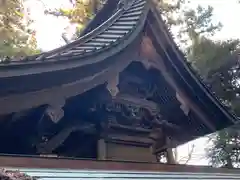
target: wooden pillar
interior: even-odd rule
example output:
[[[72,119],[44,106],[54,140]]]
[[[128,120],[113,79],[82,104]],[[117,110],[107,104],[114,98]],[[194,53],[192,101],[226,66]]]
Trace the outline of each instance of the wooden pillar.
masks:
[[[176,164],[175,159],[173,154],[173,150],[170,148],[169,147],[166,151],[166,156],[168,165],[169,164]]]
[[[105,160],[106,158],[106,152],[107,154],[106,149],[106,144],[104,139],[99,139],[98,142],[98,160]]]

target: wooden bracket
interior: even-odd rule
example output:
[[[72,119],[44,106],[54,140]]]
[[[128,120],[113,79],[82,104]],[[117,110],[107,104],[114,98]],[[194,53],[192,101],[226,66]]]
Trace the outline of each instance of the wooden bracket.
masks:
[[[49,117],[52,121],[52,122],[57,123],[64,117],[64,110],[62,109],[65,104],[65,99],[59,99],[55,101],[54,101],[50,104],[49,104],[44,113],[45,113],[45,115]]]
[[[119,74],[117,74],[117,76],[108,81],[107,88],[111,95],[114,97],[119,93],[118,85],[119,83]]]
[[[177,93],[176,92],[176,97],[179,102],[181,103],[180,109],[182,109],[182,110],[187,117],[190,111],[190,108],[188,104],[187,103],[184,98]]]
[[[64,117],[64,111],[61,107],[57,106],[58,107],[49,105],[46,109],[45,111],[45,115],[49,117],[52,121],[52,122],[57,123]]]

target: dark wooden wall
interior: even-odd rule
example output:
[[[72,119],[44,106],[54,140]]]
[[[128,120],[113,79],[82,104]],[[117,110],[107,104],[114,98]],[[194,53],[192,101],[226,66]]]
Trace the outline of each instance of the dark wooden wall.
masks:
[[[108,142],[107,144],[106,142],[107,152],[106,150],[107,154],[106,155],[108,160],[122,160],[131,161],[148,162],[156,162],[156,158],[152,153],[150,147],[138,146],[130,145],[126,144],[114,143]]]

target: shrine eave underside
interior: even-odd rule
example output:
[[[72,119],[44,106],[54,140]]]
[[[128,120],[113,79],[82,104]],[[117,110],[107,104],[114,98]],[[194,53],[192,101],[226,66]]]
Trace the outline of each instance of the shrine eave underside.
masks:
[[[141,0],[131,0],[126,3],[119,3],[109,17],[105,20],[101,19],[102,24],[94,28],[94,24],[97,24],[98,16],[90,23],[82,35],[79,39],[62,47],[34,56],[26,57],[21,61],[13,60],[0,64],[0,104],[5,105],[0,107],[0,114],[4,114],[14,112],[32,107],[36,107],[43,104],[47,104],[51,101],[57,101],[60,103],[66,98],[80,94],[105,82],[105,78],[123,70],[128,62],[123,62],[123,60],[117,56],[126,54],[130,50],[126,50],[137,41],[138,37],[142,36],[143,29],[147,25],[160,31],[161,35],[161,41],[164,41],[165,49],[168,56],[167,63],[171,69],[176,78],[175,80],[181,82],[184,90],[193,97],[193,100],[204,110],[209,111],[209,116],[220,121],[225,121],[227,126],[235,124],[238,119],[226,109],[204,84],[185,60],[184,56],[175,43],[167,27],[161,17],[159,12],[154,5],[153,1]],[[84,76],[82,79],[69,79],[64,83],[60,82],[54,86],[46,88],[39,87],[39,89],[34,89],[33,85],[38,83],[39,80],[47,79],[53,75],[56,79],[50,79],[47,83],[55,82],[62,72],[64,77],[78,77],[80,69],[91,69],[94,65],[104,67],[98,69],[95,73]],[[160,43],[157,37],[154,44],[157,50]],[[109,63],[112,57],[116,57],[114,64]],[[102,11],[107,11],[108,2]],[[23,103],[24,99],[30,100]]]

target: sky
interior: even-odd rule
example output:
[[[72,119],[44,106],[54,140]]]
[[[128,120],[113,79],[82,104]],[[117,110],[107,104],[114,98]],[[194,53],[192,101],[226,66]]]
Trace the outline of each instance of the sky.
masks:
[[[71,7],[71,6],[68,0],[26,0],[28,1],[24,4],[30,9],[31,17],[34,21],[33,25],[32,26],[36,31],[36,36],[38,43],[38,47],[45,51],[51,50],[60,46],[64,45],[65,43],[61,37],[62,33],[63,32],[65,27],[69,25],[68,19],[60,17],[58,18],[53,16],[47,15],[44,14],[44,9],[51,9],[63,7],[65,8],[67,7]]]
[[[44,14],[44,9],[66,7],[72,7],[67,0],[28,0],[25,5],[30,9],[31,15],[34,21],[33,28],[36,29],[36,36],[38,43],[38,47],[42,49],[43,51],[47,51],[56,48],[65,44],[61,37],[62,32],[63,32],[65,27],[69,25],[68,20],[63,18],[57,18],[52,16],[48,16]],[[237,3],[237,0],[190,0],[190,7],[195,7],[199,4],[203,6],[211,5],[214,9],[214,21],[218,22],[220,21],[223,25],[222,30],[215,35],[215,39],[219,40],[233,38],[240,38],[240,24],[238,21],[238,17],[240,17],[240,4]],[[183,145],[178,148],[180,162],[184,163],[188,155],[189,149],[191,149],[193,143],[195,146],[194,153],[192,158],[189,162],[189,164],[200,165],[207,165],[208,161],[204,158],[206,142],[206,138],[201,138],[187,144]],[[74,27],[69,29],[69,34],[74,33]]]
[[[235,38],[239,38],[240,36],[240,23],[238,23],[238,18],[240,15],[240,5],[237,0],[191,0],[191,4],[193,7],[198,5],[199,4],[203,6],[207,6],[209,5],[213,7],[214,9],[214,14],[213,18],[216,22],[220,22],[219,21],[223,24],[223,29],[216,35],[216,39],[222,39]]]
[[[38,45],[41,49],[45,51],[50,50],[65,44],[61,37],[61,35],[65,27],[69,25],[68,20],[63,18],[57,18],[52,16],[48,16],[44,15],[44,8],[52,8],[67,7],[71,7],[71,6],[68,0],[27,0],[26,5],[31,9],[31,15],[35,22],[33,26],[37,31],[37,35]],[[216,22],[219,21],[224,25],[222,30],[216,35],[216,39],[220,39],[237,38],[239,37],[240,27],[240,23],[238,23],[238,18],[240,15],[240,4],[237,3],[238,0],[190,0],[191,7],[195,7],[199,4],[203,6],[210,5],[214,7],[214,19]],[[74,28],[72,28],[69,33],[74,32]]]

